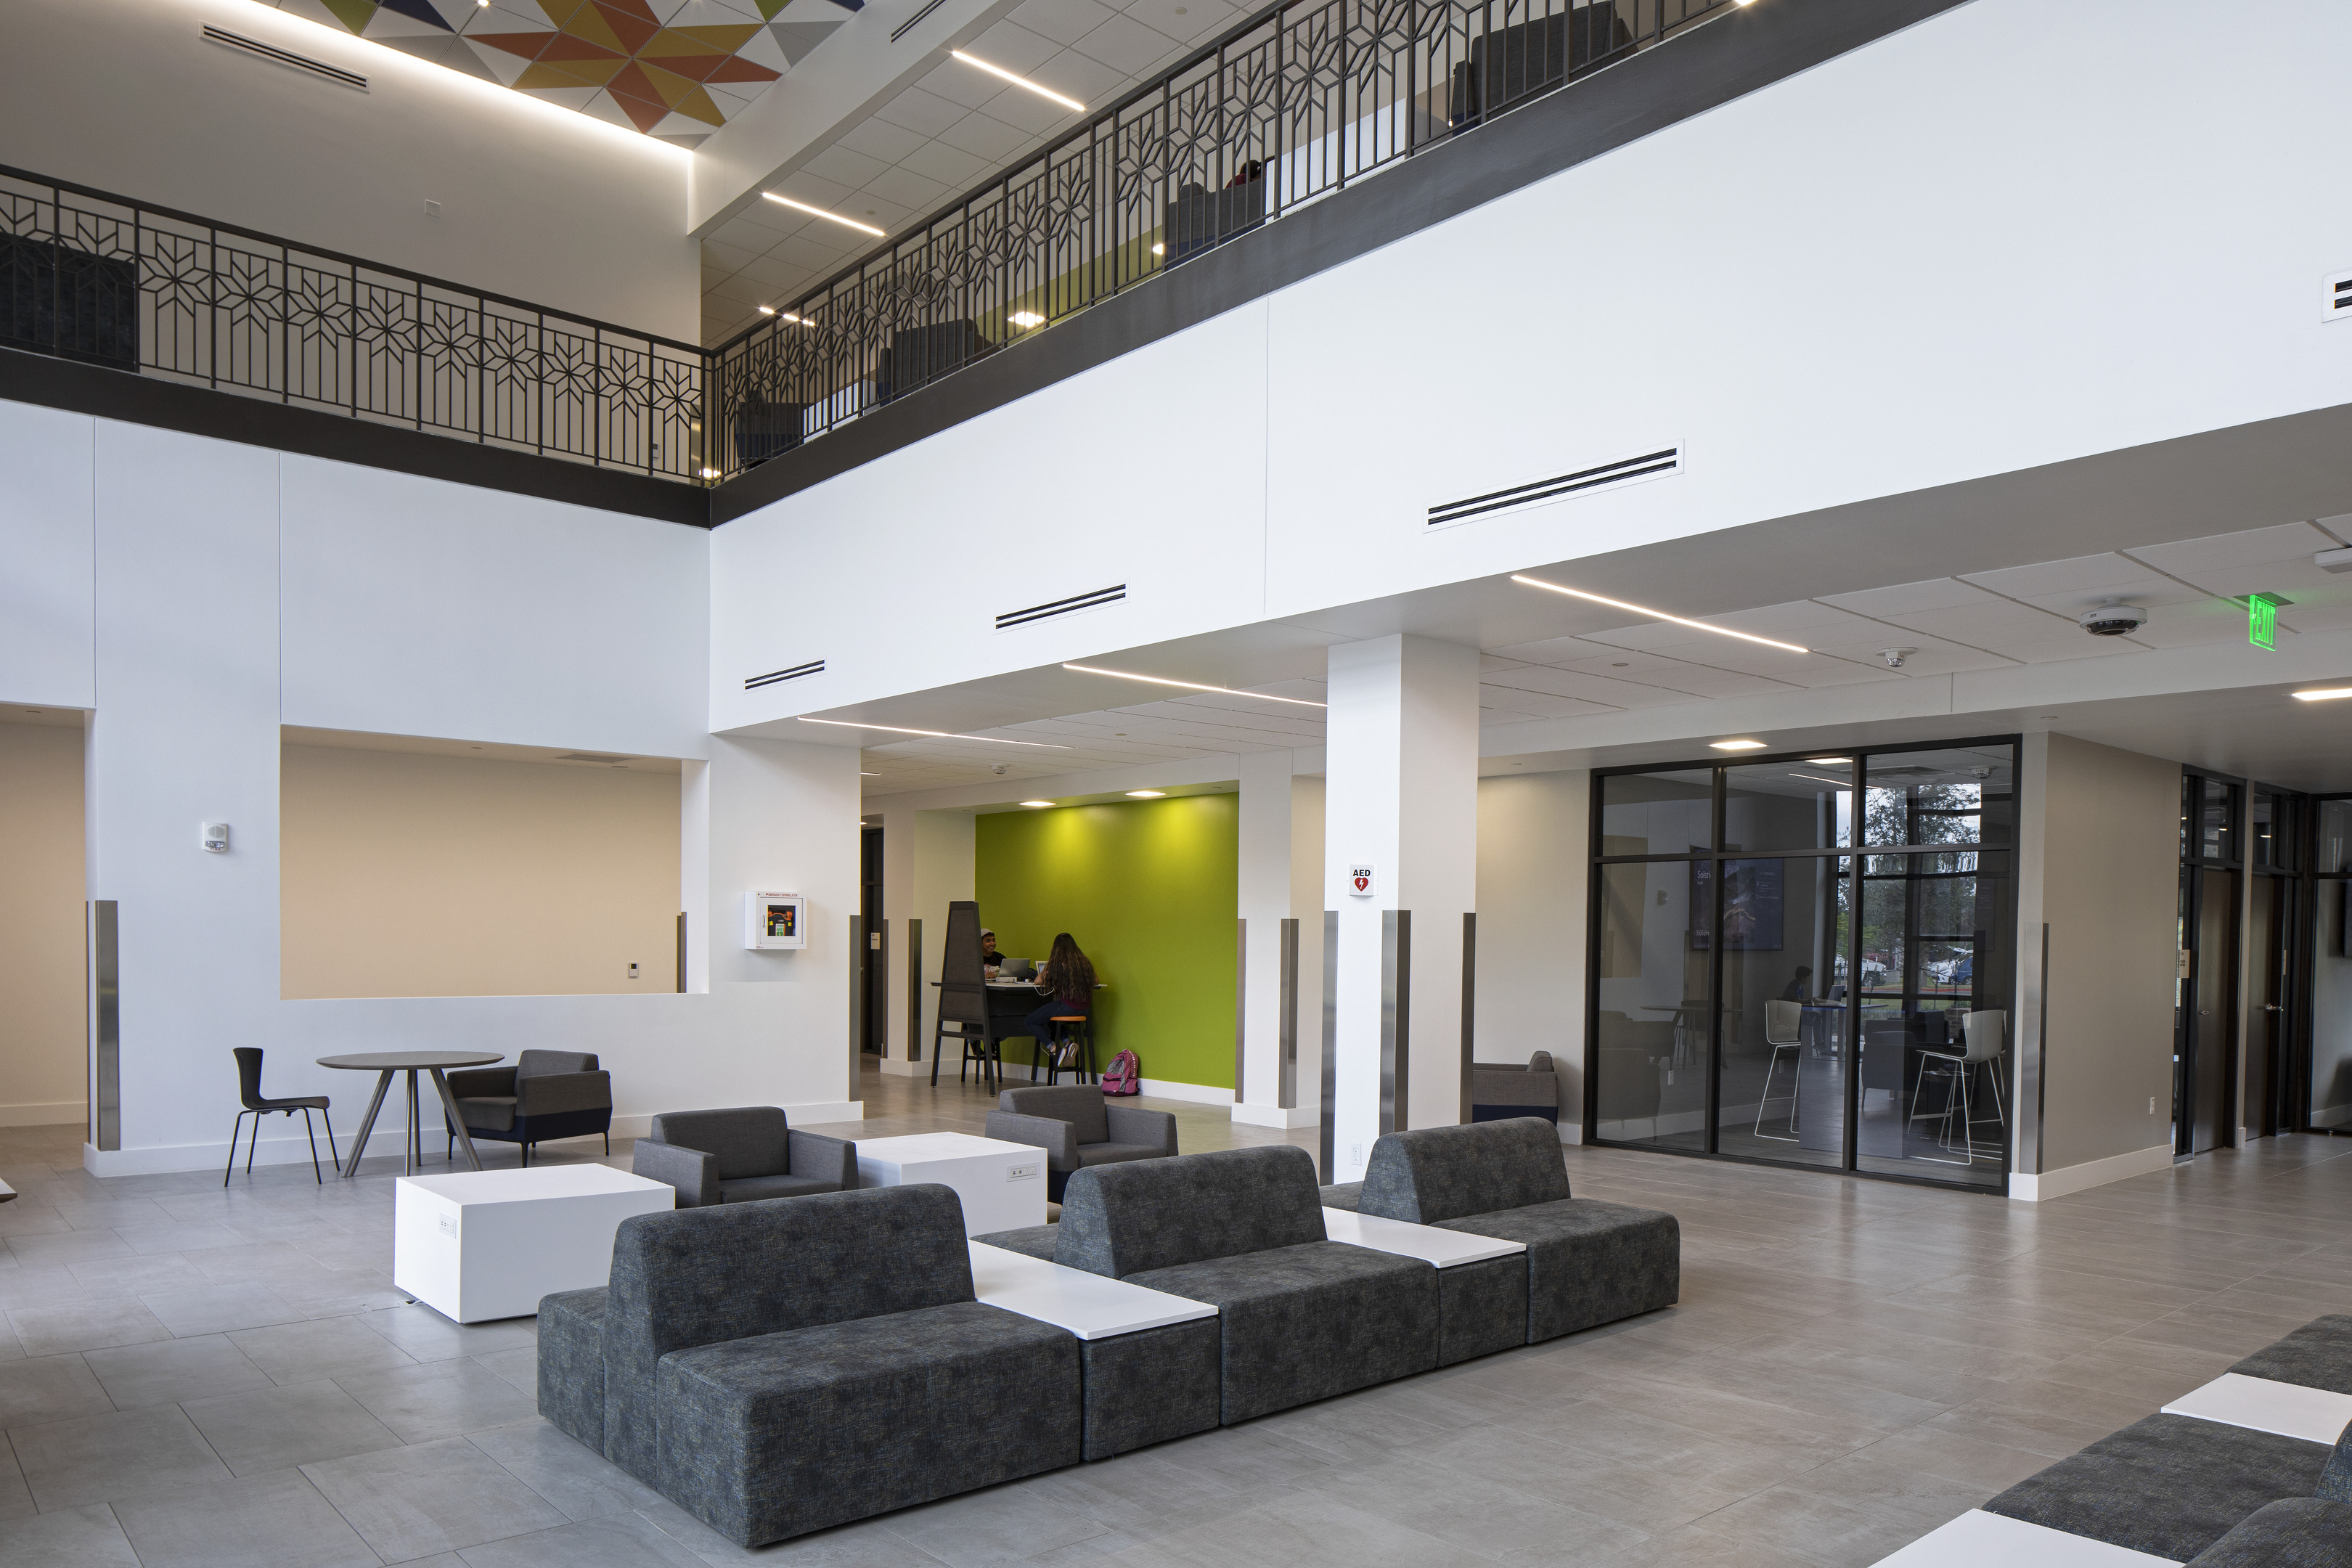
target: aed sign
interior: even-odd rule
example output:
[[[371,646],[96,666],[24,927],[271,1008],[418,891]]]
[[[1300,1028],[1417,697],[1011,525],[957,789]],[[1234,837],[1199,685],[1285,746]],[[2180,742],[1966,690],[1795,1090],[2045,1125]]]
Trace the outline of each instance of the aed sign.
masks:
[[[1358,863],[1348,868],[1346,875],[1346,889],[1350,897],[1368,898],[1374,896],[1376,881],[1374,867],[1367,863]]]

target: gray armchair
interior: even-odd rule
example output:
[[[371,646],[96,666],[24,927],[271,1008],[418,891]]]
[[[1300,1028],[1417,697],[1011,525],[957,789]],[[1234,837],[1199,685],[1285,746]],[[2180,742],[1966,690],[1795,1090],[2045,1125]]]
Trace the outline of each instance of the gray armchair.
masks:
[[[1568,1075],[1557,1068],[1549,1051],[1537,1050],[1524,1067],[1474,1061],[1471,1075],[1471,1121],[1475,1122],[1535,1116],[1558,1123],[1565,1119],[1572,1125],[1581,1122],[1581,1109],[1569,1104],[1570,1088]]]
[[[544,1141],[592,1135],[603,1135],[607,1154],[613,1106],[610,1073],[599,1069],[596,1054],[526,1048],[519,1054],[516,1066],[451,1071],[446,1077],[471,1139],[509,1142],[520,1144],[522,1163],[528,1164],[532,1145]],[[456,1133],[444,1123],[451,1149]]]
[[[1070,1176],[1080,1169],[1133,1160],[1169,1157],[1178,1154],[1175,1121],[1171,1113],[1107,1104],[1100,1088],[1083,1085],[1012,1089],[1002,1091],[999,1110],[989,1112],[986,1121],[987,1137],[1040,1147],[1048,1152],[1048,1198],[1059,1203]]]
[[[780,1108],[756,1107],[664,1113],[652,1118],[651,1136],[635,1142],[632,1167],[634,1173],[676,1187],[679,1208],[852,1190],[859,1185],[854,1142],[789,1129],[786,1113]]]

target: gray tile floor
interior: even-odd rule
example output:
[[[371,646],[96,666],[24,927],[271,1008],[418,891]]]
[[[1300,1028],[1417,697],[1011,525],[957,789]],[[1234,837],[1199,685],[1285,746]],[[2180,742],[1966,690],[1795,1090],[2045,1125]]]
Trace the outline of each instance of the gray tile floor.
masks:
[[[1565,1152],[1579,1193],[1670,1209],[1685,1226],[1684,1304],[1665,1314],[822,1534],[755,1555],[838,1568],[980,1568],[986,1564],[1578,1564],[1843,1568],[1869,1563],[2042,1466],[2144,1415],[2314,1315],[2352,1309],[2352,1141],[2289,1137],[2043,1205],[1620,1151]],[[439,1568],[688,1568],[748,1557],[536,1417],[530,1323],[461,1328],[397,1294],[389,1279],[393,1160],[373,1161],[360,1180],[314,1185],[306,1165],[219,1184],[218,1173],[96,1180],[80,1171],[78,1128],[0,1130],[0,1173],[24,1195],[1,1208],[0,1563],[9,1568],[324,1568],[415,1562]],[[868,1076],[866,1135],[980,1125],[987,1101],[975,1090]],[[1282,1140],[1206,1108],[1173,1106],[1187,1150]]]

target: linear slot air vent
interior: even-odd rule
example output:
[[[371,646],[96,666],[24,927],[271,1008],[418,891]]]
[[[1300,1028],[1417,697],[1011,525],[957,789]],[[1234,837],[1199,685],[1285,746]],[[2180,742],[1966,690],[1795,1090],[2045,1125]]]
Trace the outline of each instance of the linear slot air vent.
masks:
[[[748,678],[743,682],[745,690],[751,690],[807,676],[821,673],[824,670],[825,662],[822,658],[801,665]]]
[[[2323,279],[2323,320],[2333,321],[2352,317],[2352,269],[2333,274]]]
[[[1467,521],[1494,513],[1683,471],[1683,456],[1678,447],[1667,447],[1629,458],[1535,481],[1511,489],[1434,505],[1428,509],[1427,526],[1433,529]]]
[[[919,10],[892,30],[889,36],[889,41],[894,44],[940,8],[945,0],[929,0]]]
[[[1126,584],[1120,584],[1027,608],[1001,614],[995,617],[995,628],[1001,631],[1118,602],[1127,596]]]
[[[611,765],[624,763],[634,759],[627,755],[583,752],[574,752],[558,755],[554,760],[564,762]]]
[[[368,89],[368,79],[365,76],[224,29],[210,24],[202,26],[202,38],[237,51],[307,72],[363,91]]]

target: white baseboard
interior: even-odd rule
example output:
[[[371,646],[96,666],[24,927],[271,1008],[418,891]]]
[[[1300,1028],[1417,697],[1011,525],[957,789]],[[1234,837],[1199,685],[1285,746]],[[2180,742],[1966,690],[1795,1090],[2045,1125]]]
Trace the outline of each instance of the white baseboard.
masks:
[[[1196,1103],[1229,1106],[1233,1104],[1233,1092],[1231,1089],[1144,1078],[1138,1080],[1141,1096]]]
[[[1277,1106],[1244,1102],[1233,1104],[1231,1119],[1234,1123],[1287,1130],[1293,1130],[1318,1125],[1320,1114],[1318,1107],[1296,1107],[1286,1110]]]
[[[1580,1145],[1582,1142],[1582,1131],[1580,1123],[1566,1121],[1562,1121],[1557,1124],[1559,1140],[1563,1144]]]
[[[861,1100],[784,1106],[788,1122],[794,1126],[860,1121],[864,1120],[864,1105]],[[617,1133],[620,1119],[616,1119],[615,1129]]]
[[[0,1105],[0,1128],[8,1128],[68,1124],[87,1124],[87,1103],[84,1100],[60,1102]]]
[[[2174,1147],[2169,1142],[2036,1174],[2012,1173],[2009,1178],[2008,1196],[2028,1202],[2047,1201],[2102,1184],[2168,1169],[2173,1162]]]
[[[924,1061],[910,1061],[887,1057],[880,1059],[878,1071],[887,1076],[915,1077],[924,1076],[928,1072],[929,1064]]]

